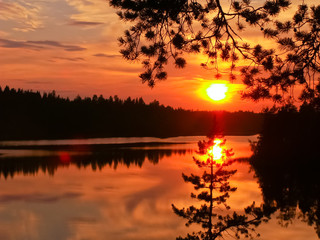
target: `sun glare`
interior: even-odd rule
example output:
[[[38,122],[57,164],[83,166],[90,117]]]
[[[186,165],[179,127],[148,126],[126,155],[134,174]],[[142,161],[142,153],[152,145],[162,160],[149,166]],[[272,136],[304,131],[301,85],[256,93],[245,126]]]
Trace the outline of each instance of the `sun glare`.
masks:
[[[222,99],[226,98],[226,94],[228,90],[228,86],[227,88],[226,84],[220,83],[214,83],[216,84],[211,84],[209,88],[206,89],[207,94],[212,100],[217,101],[224,100]]]
[[[220,139],[215,139],[213,143],[214,143],[213,146],[208,149],[208,154],[212,156],[213,161],[219,164],[223,163],[223,149],[220,144],[222,143],[222,140]]]

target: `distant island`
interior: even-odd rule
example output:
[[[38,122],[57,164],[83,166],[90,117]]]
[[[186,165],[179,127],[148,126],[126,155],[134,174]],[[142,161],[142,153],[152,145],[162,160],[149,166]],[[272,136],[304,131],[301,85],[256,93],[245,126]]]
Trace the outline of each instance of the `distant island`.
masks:
[[[5,87],[0,87],[0,108],[1,112],[0,123],[0,140],[53,139],[93,138],[98,137],[162,137],[185,136],[208,135],[214,131],[226,135],[251,135],[260,133],[264,117],[262,113],[245,112],[241,111],[236,112],[216,111],[198,111],[178,109],[162,105],[156,100],[146,104],[142,98],[133,99],[129,97],[124,100],[115,96],[104,99],[103,95],[83,98],[79,96],[72,100],[68,98],[62,98],[53,91],[48,93],[43,93]]]

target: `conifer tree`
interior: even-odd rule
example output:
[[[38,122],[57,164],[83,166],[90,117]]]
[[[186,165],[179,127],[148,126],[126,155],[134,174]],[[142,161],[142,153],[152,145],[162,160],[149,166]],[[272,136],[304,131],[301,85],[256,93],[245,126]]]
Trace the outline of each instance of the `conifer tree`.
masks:
[[[228,170],[229,166],[234,162],[231,158],[233,154],[232,151],[225,148],[225,140],[216,139],[212,139],[208,141],[200,141],[198,154],[206,158],[202,160],[198,158],[194,158],[196,165],[203,170],[202,176],[192,174],[188,176],[184,174],[182,175],[185,182],[193,184],[197,193],[191,193],[191,197],[201,202],[201,206],[197,207],[193,205],[186,208],[180,209],[172,204],[173,211],[179,216],[187,220],[186,225],[197,224],[200,226],[201,230],[189,234],[185,237],[177,237],[177,240],[210,240],[222,238],[224,234],[232,232],[237,239],[243,236],[248,238],[260,234],[255,234],[255,228],[263,221],[268,221],[272,211],[263,206],[256,207],[254,203],[244,209],[243,213],[238,213],[232,210],[228,204],[227,201],[231,193],[235,192],[237,188],[230,186],[230,179],[236,172],[236,170]]]

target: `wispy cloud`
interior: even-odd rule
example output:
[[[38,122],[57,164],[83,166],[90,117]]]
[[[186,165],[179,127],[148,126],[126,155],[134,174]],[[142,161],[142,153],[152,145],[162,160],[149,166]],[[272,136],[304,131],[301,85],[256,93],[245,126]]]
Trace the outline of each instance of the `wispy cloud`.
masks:
[[[73,14],[69,17],[74,21],[79,23],[83,22],[84,23],[91,23],[89,22],[98,23],[104,23],[108,22],[108,19],[110,19],[110,15],[113,19],[116,18],[115,13],[114,15],[114,10],[108,7],[108,5],[107,1],[85,0],[65,0],[68,4],[76,9],[78,13],[77,14]]]
[[[84,27],[92,27],[102,25],[105,23],[99,22],[83,21],[78,21],[74,20],[70,22],[69,25]]]
[[[100,0],[99,1],[95,0],[65,0],[74,10],[74,12],[70,13],[69,17],[70,21],[80,22],[84,22],[105,23],[98,25],[90,25],[92,26],[86,25],[87,26],[82,25],[82,29],[94,28],[96,30],[96,34],[101,34],[100,39],[101,37],[107,42],[112,42],[113,44],[117,42],[117,37],[121,36],[125,28],[125,24],[120,22],[116,13],[116,9],[113,8],[108,5],[108,1]]]
[[[61,60],[72,61],[72,62],[85,61],[85,59],[80,57],[69,58],[67,57],[54,57],[53,59]]]
[[[56,41],[47,41],[49,40],[43,41],[19,41],[3,39],[0,39],[0,47],[9,48],[26,48],[36,50],[46,49],[52,47],[61,48],[65,50],[66,51],[83,51],[87,49],[80,46],[74,45],[66,45]]]
[[[119,57],[122,55],[111,54],[97,53],[98,54],[94,54],[93,56],[98,57],[113,58]]]
[[[24,81],[25,83],[34,85],[34,84],[38,85],[36,84],[42,84],[40,85],[47,84],[53,84],[53,82],[51,81],[42,81],[33,80],[29,81]]]
[[[51,41],[47,40],[45,41],[28,41],[25,43],[33,44],[39,46],[48,46],[62,48],[67,51],[82,51],[87,49],[76,45],[65,45],[61,43],[56,41]]]
[[[18,0],[14,2],[4,2],[0,1],[0,20],[10,20],[14,21],[17,25],[13,30],[26,32],[30,31],[34,31],[36,29],[41,28],[43,23],[39,16],[40,14],[41,9],[39,6],[34,3],[33,4],[27,1],[20,1]]]
[[[44,47],[31,44],[26,41],[19,41],[3,39],[0,39],[0,47],[7,48],[24,48],[36,50],[44,49]]]

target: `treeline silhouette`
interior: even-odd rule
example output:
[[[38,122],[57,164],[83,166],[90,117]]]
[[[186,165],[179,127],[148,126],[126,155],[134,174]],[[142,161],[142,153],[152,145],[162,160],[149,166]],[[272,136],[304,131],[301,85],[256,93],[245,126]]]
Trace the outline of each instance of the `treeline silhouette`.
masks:
[[[304,104],[299,111],[294,107],[290,106],[283,109],[276,114],[270,113],[266,114],[264,126],[259,138],[258,142],[253,144],[253,148],[254,152],[250,160],[250,162],[263,194],[264,202],[279,210],[279,214],[278,219],[285,225],[289,223],[294,218],[298,218],[306,222],[308,225],[313,226],[320,239],[320,180],[319,176],[320,168],[320,150],[319,146],[320,122],[320,114],[319,110],[310,105]],[[298,208],[301,212],[297,213]]]
[[[35,155],[33,156],[2,156],[0,159],[0,178],[12,178],[16,175],[35,175],[40,171],[49,175],[54,175],[58,168],[71,165],[75,165],[79,169],[88,167],[95,171],[108,167],[116,169],[119,165],[123,165],[127,167],[134,166],[142,167],[142,166],[146,160],[154,164],[158,164],[161,159],[165,157],[169,157],[173,155],[181,156],[193,151],[189,149],[138,149],[105,145],[85,145],[73,146],[69,145],[67,146],[58,146],[59,150],[51,151],[52,154],[40,156]],[[37,150],[42,150],[47,149],[46,146],[42,146]],[[50,150],[54,150],[51,147]]]
[[[243,112],[241,111],[232,113],[223,111],[197,111],[178,109],[162,105],[155,100],[147,105],[142,98],[133,99],[129,97],[123,100],[116,96],[107,98],[95,95],[92,98],[88,97],[82,98],[79,96],[72,100],[68,98],[62,98],[53,91],[48,93],[43,93],[11,88],[11,90],[7,85],[3,90],[0,86],[0,123],[2,127],[0,130],[0,140],[21,139],[48,139],[71,138],[110,137],[134,137],[151,136],[158,137],[207,135],[211,131],[219,131],[227,135],[249,135],[259,133],[263,119],[263,115],[250,112]]]

